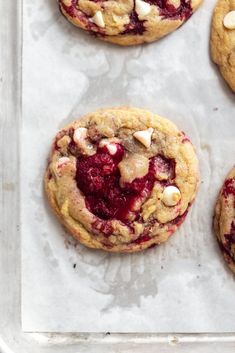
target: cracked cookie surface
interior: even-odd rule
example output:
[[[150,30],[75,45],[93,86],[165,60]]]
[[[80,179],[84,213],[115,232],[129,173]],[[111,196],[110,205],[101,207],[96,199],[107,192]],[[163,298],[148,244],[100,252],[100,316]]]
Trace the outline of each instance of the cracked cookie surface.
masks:
[[[219,67],[221,73],[228,84],[235,93],[235,0],[219,0],[214,11],[212,22],[211,37],[211,55],[213,60]]]
[[[175,30],[183,24],[193,13],[199,6],[202,0],[59,0],[59,4],[61,11],[70,22],[77,26],[94,34],[101,39],[121,45],[133,45],[145,42],[151,42],[158,39]]]
[[[228,175],[219,194],[215,209],[214,223],[214,227],[219,243],[221,249],[225,259],[230,269],[235,273],[235,166]]]
[[[91,113],[72,123],[59,132],[54,140],[44,180],[46,193],[51,206],[68,231],[79,241],[89,247],[115,252],[136,252],[166,241],[177,229],[184,220],[195,197],[199,178],[198,163],[194,148],[186,135],[182,132],[170,121],[144,110],[133,108],[122,107],[106,109]]]

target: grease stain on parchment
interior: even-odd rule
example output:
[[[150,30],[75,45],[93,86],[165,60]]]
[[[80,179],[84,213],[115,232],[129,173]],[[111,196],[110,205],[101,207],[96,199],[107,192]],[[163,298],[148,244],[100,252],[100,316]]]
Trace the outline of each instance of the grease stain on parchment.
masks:
[[[3,191],[14,192],[15,190],[15,183],[9,182],[7,183],[3,183]]]

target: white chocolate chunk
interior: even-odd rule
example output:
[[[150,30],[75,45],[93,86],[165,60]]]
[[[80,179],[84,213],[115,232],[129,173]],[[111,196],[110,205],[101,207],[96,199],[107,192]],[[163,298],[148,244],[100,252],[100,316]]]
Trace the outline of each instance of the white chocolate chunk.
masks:
[[[102,28],[105,28],[105,24],[102,13],[101,11],[97,11],[94,16],[89,20],[94,23],[98,26]]]
[[[119,139],[115,138],[111,138],[113,139],[102,139],[99,143],[99,147],[101,147],[101,148],[106,146],[108,150],[111,155],[115,155],[117,151],[117,148],[116,143],[119,143],[120,142]]]
[[[87,137],[87,130],[88,129],[84,128],[80,127],[82,128],[77,128],[74,132],[73,138],[76,143],[78,143],[82,140],[86,139]]]
[[[224,26],[228,29],[235,29],[235,11],[230,11],[229,14],[228,12],[224,18],[223,22]]]
[[[110,143],[117,144],[119,144],[121,142],[120,139],[119,139],[115,137],[111,138],[105,138],[101,139],[99,143],[99,147],[101,147],[101,148],[105,146]]]
[[[112,144],[109,144],[106,146],[108,150],[111,155],[115,155],[117,152],[117,146],[116,145],[111,143]]]
[[[136,0],[135,3],[135,8],[136,12],[138,15],[139,16],[143,17],[150,13],[151,9],[151,5],[142,0]]]
[[[149,161],[147,157],[137,154],[129,154],[131,155],[127,155],[119,164],[118,167],[120,171],[121,176],[120,180],[120,184],[127,183],[131,183],[134,179],[143,177],[148,173],[149,167]]]
[[[90,141],[88,137],[88,131],[86,128],[80,127],[82,128],[77,128],[74,132],[73,139],[76,144],[82,153],[89,155],[93,155],[95,152],[95,147]]]
[[[163,194],[162,202],[167,206],[175,206],[179,202],[181,198],[181,194],[179,189],[177,187],[173,186],[168,186],[164,189]]]
[[[149,148],[151,145],[151,140],[152,134],[154,130],[153,128],[149,128],[146,130],[138,131],[133,134],[134,138],[135,138],[147,148]]]

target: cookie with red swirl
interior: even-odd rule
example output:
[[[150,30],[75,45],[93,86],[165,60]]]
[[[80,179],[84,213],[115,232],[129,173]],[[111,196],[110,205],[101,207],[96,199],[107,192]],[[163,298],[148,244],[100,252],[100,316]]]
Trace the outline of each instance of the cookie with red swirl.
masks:
[[[67,19],[75,25],[94,34],[101,39],[121,45],[134,45],[142,43],[155,41],[180,27],[193,13],[199,6],[202,0],[59,0],[59,4],[61,11]]]
[[[235,91],[235,0],[218,0],[214,12],[212,21],[211,36],[211,53],[212,59],[218,66],[222,75],[234,93]]]
[[[222,187],[218,197],[215,209],[214,222],[214,227],[217,237],[219,244],[225,259],[230,269],[235,273],[235,166],[227,176],[225,181]]]
[[[53,143],[45,176],[45,189],[50,204],[61,222],[75,238],[88,247],[114,252],[136,252],[166,241],[178,228],[184,220],[195,197],[199,180],[198,163],[194,148],[188,138],[170,121],[157,115],[141,109],[121,107],[107,109],[88,114],[59,131]]]

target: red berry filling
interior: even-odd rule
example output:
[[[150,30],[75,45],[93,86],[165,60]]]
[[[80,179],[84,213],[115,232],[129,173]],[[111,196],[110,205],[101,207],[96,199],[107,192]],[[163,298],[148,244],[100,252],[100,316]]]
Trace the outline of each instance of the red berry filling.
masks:
[[[152,239],[150,235],[153,227],[156,224],[157,220],[152,218],[148,221],[148,225],[145,226],[144,231],[137,239],[132,242],[136,244],[141,244],[150,240],[151,239]]]
[[[133,10],[130,15],[130,22],[125,26],[125,30],[121,33],[124,34],[129,34],[142,35],[144,32],[145,31],[144,22],[143,20],[139,20],[137,13]]]
[[[64,3],[63,0],[59,0],[59,3],[60,5],[69,16],[73,18],[76,17],[78,17],[78,11],[77,6],[78,0],[73,0],[71,1],[71,5],[69,6]]]
[[[71,17],[74,18],[78,18],[82,23],[83,21],[84,26],[86,26],[87,30],[91,31],[100,32],[101,36],[105,32],[98,26],[90,21],[89,20],[89,16],[87,15],[79,9],[77,8],[78,2],[78,0],[72,0],[70,6],[68,6],[65,4],[64,4],[63,0],[59,0],[60,7]],[[98,0],[93,0],[93,2],[101,2]]]
[[[178,19],[182,20],[187,19],[192,15],[192,11],[191,2],[188,0],[181,0],[180,6],[177,8],[172,4],[169,3],[168,0],[146,0],[149,4],[157,6],[160,10],[160,16],[162,16],[166,19]],[[145,30],[144,23],[146,21],[139,19],[137,14],[135,10],[133,10],[130,15],[130,22],[125,26],[125,30],[121,33],[124,34],[132,34],[141,35],[143,34]]]
[[[140,244],[148,241],[152,238],[148,235],[144,235],[142,236],[141,236],[133,242],[136,244]]]
[[[224,194],[222,195],[226,197],[231,194],[235,196],[235,179],[233,178],[231,178],[225,181],[222,194]]]
[[[233,221],[231,225],[231,229],[229,234],[225,234],[224,236],[225,240],[225,242],[224,246],[229,250],[231,250],[232,245],[234,245],[235,243],[235,222]]]
[[[116,144],[117,148],[115,155],[111,155],[106,147],[98,148],[97,153],[92,156],[78,156],[77,163],[76,181],[78,188],[84,193],[87,208],[95,215],[103,220],[116,219],[120,220],[124,222],[128,222],[128,216],[131,212],[135,212],[134,207],[137,201],[141,199],[144,200],[149,196],[156,180],[156,171],[160,164],[165,170],[170,171],[172,163],[170,159],[168,163],[164,157],[157,156],[150,159],[149,169],[148,173],[144,177],[135,179],[132,183],[126,183],[122,188],[119,183],[121,175],[118,166],[124,155],[124,148],[120,144]],[[168,175],[173,175],[172,170]],[[162,159],[162,164],[160,163],[160,159]]]
[[[177,226],[177,227],[181,225],[185,219],[188,213],[188,209],[181,215],[180,215],[170,222],[171,224],[172,225]]]
[[[158,6],[160,9],[160,15],[164,17],[164,18],[177,19],[183,20],[184,19],[188,19],[192,14],[191,0],[182,0],[180,1],[180,5],[177,9],[173,4],[170,4],[168,0],[146,0],[149,4]]]

